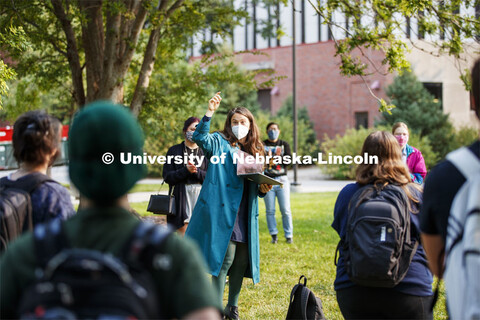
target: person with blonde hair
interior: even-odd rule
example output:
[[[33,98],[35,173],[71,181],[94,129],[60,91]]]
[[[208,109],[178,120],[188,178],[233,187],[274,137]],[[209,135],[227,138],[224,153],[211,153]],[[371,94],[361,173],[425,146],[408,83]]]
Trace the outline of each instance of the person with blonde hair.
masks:
[[[417,149],[409,145],[408,146],[409,134],[409,130],[407,125],[403,122],[398,122],[393,125],[392,129],[392,133],[397,140],[401,148],[402,152],[402,159],[407,165],[409,169],[411,177],[413,182],[420,184],[422,184],[425,178],[427,171],[424,159],[422,153]]]
[[[345,319],[433,319],[429,308],[432,297],[432,280],[423,246],[419,244],[404,278],[396,285],[391,288],[359,285],[350,280],[345,262],[345,252],[342,246],[339,246],[339,256],[334,287],[336,291],[338,304]],[[365,140],[361,154],[367,153],[378,158],[378,164],[360,164],[356,173],[356,182],[348,185],[342,189],[336,201],[332,226],[344,242],[347,232],[347,222],[349,218],[349,205],[355,194],[364,187],[373,187],[378,190],[384,190],[390,185],[398,186],[407,199],[407,207],[410,217],[410,234],[419,240],[419,220],[417,214],[421,199],[421,193],[419,187],[411,181],[410,174],[403,162],[400,148],[394,136],[388,132],[377,131],[370,134]]]
[[[208,264],[213,284],[217,291],[222,304],[227,274],[229,274],[229,286],[228,303],[224,311],[226,318],[231,319],[239,319],[238,301],[244,277],[251,277],[254,283],[259,283],[260,267],[259,233],[258,218],[258,196],[263,197],[270,190],[271,186],[250,181],[237,175],[237,165],[234,157],[243,151],[251,155],[264,155],[264,149],[254,117],[248,109],[243,107],[234,108],[228,112],[223,131],[209,134],[211,118],[220,105],[221,98],[218,92],[209,102],[207,112],[197,127],[192,139],[203,149],[210,162],[205,180],[185,235],[194,240],[199,246]]]

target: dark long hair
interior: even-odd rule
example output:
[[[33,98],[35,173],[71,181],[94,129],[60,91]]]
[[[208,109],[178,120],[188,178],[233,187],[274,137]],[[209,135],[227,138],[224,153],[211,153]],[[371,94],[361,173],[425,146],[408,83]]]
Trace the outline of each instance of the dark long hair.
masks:
[[[252,155],[258,154],[264,157],[264,149],[263,144],[260,138],[260,132],[253,115],[247,108],[243,107],[237,107],[232,109],[228,112],[223,131],[219,131],[222,133],[232,146],[237,146],[238,140],[231,130],[231,120],[234,114],[237,113],[247,117],[250,123],[250,129],[246,137],[245,142],[243,145],[244,151]]]
[[[410,200],[417,204],[420,200],[416,198],[411,191],[410,186],[420,190],[418,186],[411,182],[410,172],[402,159],[402,153],[399,145],[396,139],[391,133],[383,131],[375,131],[368,136],[365,141],[362,148],[361,155],[366,153],[370,156],[378,156],[378,164],[361,164],[357,167],[356,176],[356,181],[362,185],[373,184],[378,190],[389,184],[399,185],[404,190]]]
[[[49,115],[43,111],[36,110],[27,112],[21,115],[14,124],[14,128],[12,138],[13,154],[18,163],[28,163],[34,165],[40,165],[45,163],[48,155],[50,155],[56,148],[57,152],[50,161],[53,162],[59,153],[60,147],[60,138],[61,124],[59,120]]]

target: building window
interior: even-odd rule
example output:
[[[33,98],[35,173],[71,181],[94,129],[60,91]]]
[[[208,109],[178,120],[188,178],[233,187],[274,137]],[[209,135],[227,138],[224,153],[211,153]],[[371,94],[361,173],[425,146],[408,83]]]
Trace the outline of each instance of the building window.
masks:
[[[424,82],[423,84],[425,88],[434,98],[435,102],[440,102],[441,107],[442,105],[443,86],[442,83]]]
[[[261,109],[266,111],[271,112],[271,89],[262,89],[258,91],[257,96],[258,101],[261,107]]]
[[[422,40],[423,39],[425,38],[425,29],[424,25],[425,21],[425,17],[424,11],[419,11],[418,15],[419,17],[417,22],[418,26],[417,25],[418,29],[417,31],[418,33],[418,39]]]
[[[355,112],[355,127],[357,130],[361,128],[360,127],[368,128],[368,112]]]
[[[480,2],[476,4],[475,9],[475,16],[477,21],[480,20]],[[475,35],[475,39],[479,42],[480,42],[480,34],[476,34],[478,35]]]

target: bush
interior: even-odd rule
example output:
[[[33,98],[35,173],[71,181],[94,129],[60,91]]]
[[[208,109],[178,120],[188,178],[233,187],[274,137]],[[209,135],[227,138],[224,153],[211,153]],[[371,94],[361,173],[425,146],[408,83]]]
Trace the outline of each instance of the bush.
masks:
[[[454,136],[454,140],[452,146],[452,150],[458,149],[459,148],[463,146],[467,146],[471,144],[476,141],[479,137],[479,134],[477,129],[470,127],[464,126],[458,129],[457,129]]]
[[[367,136],[372,132],[379,130],[387,131],[391,132],[389,128],[384,126],[379,126],[372,128],[348,129],[343,136],[338,135],[333,139],[331,139],[325,135],[321,148],[324,154],[323,160],[328,156],[328,154],[344,156],[349,155],[353,156],[361,154],[363,144]],[[437,153],[434,153],[427,137],[420,138],[418,134],[410,134],[409,144],[413,146],[421,151],[426,163],[427,169],[433,167],[439,158]],[[323,171],[335,179],[350,179],[354,180],[357,167],[356,164],[324,164],[320,166]]]
[[[280,139],[288,142],[293,154],[293,122],[292,118],[293,110],[293,103],[292,96],[290,96],[285,99],[276,115],[272,115],[264,110],[257,110],[254,114],[261,133],[262,140],[267,139],[266,127],[269,122],[277,122],[281,131]],[[307,155],[316,156],[319,151],[319,142],[316,137],[316,133],[313,124],[310,119],[306,106],[298,108],[297,125],[297,155]]]
[[[384,113],[381,125],[386,125],[390,127],[396,122],[400,121],[404,122],[408,125],[410,134],[420,134],[421,137],[428,137],[434,152],[443,158],[452,148],[454,129],[448,118],[448,115],[443,113],[440,101],[435,100],[433,96],[425,89],[422,83],[418,81],[416,77],[413,73],[405,71],[403,74],[395,78],[394,82],[387,88],[386,92],[390,99],[392,104],[396,106],[390,114]]]

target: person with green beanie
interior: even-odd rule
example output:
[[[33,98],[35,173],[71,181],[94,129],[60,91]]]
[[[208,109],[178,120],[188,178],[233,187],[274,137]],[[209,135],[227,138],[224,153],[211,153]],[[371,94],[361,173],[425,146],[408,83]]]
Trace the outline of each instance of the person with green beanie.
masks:
[[[62,230],[66,240],[72,248],[94,250],[120,257],[125,245],[142,223],[128,211],[129,206],[126,194],[138,180],[145,176],[146,170],[145,165],[120,162],[122,155],[143,155],[143,135],[140,127],[127,108],[107,101],[98,101],[84,107],[75,116],[69,132],[69,172],[71,181],[80,192],[82,199],[82,207],[75,216],[62,223]],[[157,303],[162,319],[220,319],[221,314],[217,296],[206,274],[204,263],[198,249],[194,243],[171,232],[156,250],[161,250],[162,257],[168,260],[168,264],[154,264],[146,269],[151,275],[156,289]],[[0,258],[0,318],[17,318],[23,293],[35,280],[37,262],[33,233],[26,233],[15,241]]]

